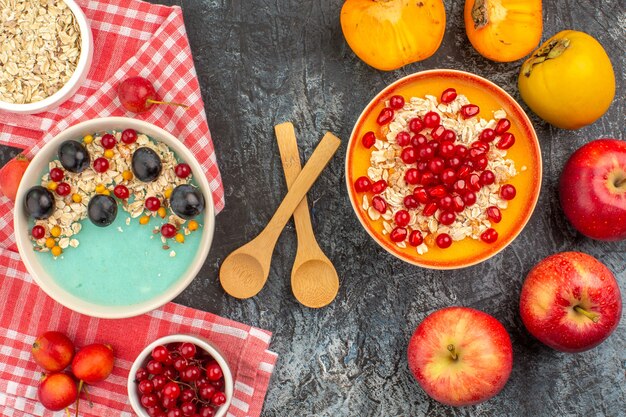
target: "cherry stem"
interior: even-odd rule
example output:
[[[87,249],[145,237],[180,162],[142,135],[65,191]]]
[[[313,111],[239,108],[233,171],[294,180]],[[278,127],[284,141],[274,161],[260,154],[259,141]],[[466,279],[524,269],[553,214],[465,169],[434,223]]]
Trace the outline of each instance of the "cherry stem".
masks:
[[[599,315],[586,310],[581,307],[577,305],[574,308],[575,311],[585,316],[591,320],[596,324],[599,320]]]
[[[452,344],[451,344],[447,346],[448,351],[452,354],[451,355],[452,359],[456,361],[458,359],[458,355],[455,350],[455,346]]]
[[[170,102],[160,101],[149,99],[145,102],[152,104],[172,105],[174,106],[183,107],[184,109],[188,109],[189,107],[190,106],[180,103]]]

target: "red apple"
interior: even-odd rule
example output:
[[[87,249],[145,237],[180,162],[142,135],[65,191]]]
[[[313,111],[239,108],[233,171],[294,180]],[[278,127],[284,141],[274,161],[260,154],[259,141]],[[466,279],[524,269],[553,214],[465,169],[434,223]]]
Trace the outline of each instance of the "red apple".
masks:
[[[55,374],[47,375],[43,377],[38,388],[38,396],[39,400],[44,407],[52,411],[58,411],[66,408],[73,404],[77,399],[78,395],[78,389],[75,380],[70,376],[64,373],[57,373]]]
[[[626,239],[626,141],[614,139],[600,139],[591,142],[578,149],[567,162],[561,175],[559,188],[561,205],[566,216],[573,226],[583,234],[591,238],[601,240],[621,240]]]
[[[409,343],[408,352],[409,367],[419,384],[429,396],[442,403],[454,406],[462,406],[476,404],[491,398],[501,391],[508,379],[512,368],[512,347],[509,335],[501,323],[493,317],[483,312],[474,309],[461,307],[450,307],[436,311],[425,318],[416,329]]]
[[[595,347],[607,338],[616,328],[620,319],[622,307],[620,290],[615,278],[607,267],[590,255],[578,252],[564,252],[547,257],[536,265],[529,273],[522,287],[520,305],[521,317],[528,331],[540,341],[557,350],[565,352],[581,352]]]
[[[63,333],[55,331],[47,331],[37,338],[32,347],[32,355],[36,363],[49,372],[57,372],[63,370],[71,363],[74,353],[74,346],[71,340]]]
[[[76,354],[72,362],[72,372],[78,379],[90,384],[96,383],[104,380],[111,374],[114,364],[114,358],[112,349],[110,345],[98,344],[91,344],[80,349]]]

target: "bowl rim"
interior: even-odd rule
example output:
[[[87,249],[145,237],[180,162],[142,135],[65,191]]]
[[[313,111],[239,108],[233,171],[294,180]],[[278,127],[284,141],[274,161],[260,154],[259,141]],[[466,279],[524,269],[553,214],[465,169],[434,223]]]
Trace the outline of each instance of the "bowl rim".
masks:
[[[40,278],[30,260],[34,257],[27,230],[28,221],[21,204],[16,203],[14,210],[14,226],[16,242],[21,259],[32,278],[47,295],[64,306],[79,313],[94,317],[112,319],[133,317],[146,313],[162,306],[176,297],[194,280],[207,258],[213,240],[215,225],[215,209],[210,186],[201,166],[188,148],[176,137],[158,126],[142,120],[123,117],[107,117],[88,120],[69,127],[58,134],[42,147],[29,164],[23,176],[27,180],[20,183],[16,197],[16,202],[21,202],[30,185],[36,183],[27,179],[31,177],[39,179],[42,167],[50,161],[43,158],[49,149],[55,147],[62,139],[72,137],[82,137],[83,134],[98,131],[121,128],[132,128],[139,132],[152,131],[148,135],[159,143],[164,138],[171,143],[166,143],[180,157],[191,166],[194,177],[205,197],[204,224],[202,230],[202,240],[193,261],[186,271],[164,291],[155,297],[135,304],[110,306],[89,302],[72,294],[57,284],[51,276]],[[107,126],[102,129],[94,126]]]
[[[352,130],[347,146],[344,167],[345,178],[348,197],[354,213],[363,228],[375,242],[387,252],[399,259],[410,264],[432,270],[455,270],[465,268],[479,264],[493,257],[509,246],[519,235],[525,227],[533,214],[539,199],[542,183],[543,165],[540,144],[534,127],[528,116],[516,100],[502,88],[493,82],[476,74],[464,71],[452,69],[430,69],[416,72],[405,76],[386,86],[369,101],[359,116]],[[404,84],[412,82],[416,79],[431,76],[450,76],[460,78],[468,78],[479,83],[483,83],[500,94],[507,100],[523,122],[523,127],[531,141],[536,146],[537,166],[536,191],[529,202],[530,204],[524,212],[524,218],[512,232],[507,243],[496,250],[486,252],[481,256],[475,257],[465,263],[453,264],[429,264],[405,257],[399,252],[395,251],[375,233],[359,214],[353,193],[351,192],[350,173],[351,150],[353,146],[353,142],[359,140],[355,136],[357,131],[363,123],[366,116],[389,92]]]
[[[61,104],[70,98],[80,87],[86,79],[92,62],[94,49],[93,44],[93,36],[92,31],[86,16],[79,5],[73,0],[60,0],[66,3],[74,15],[78,23],[81,34],[81,51],[78,63],[70,79],[57,91],[53,94],[40,101],[21,104],[4,102],[0,100],[0,110],[21,114],[33,114],[45,111]]]
[[[141,351],[132,363],[127,380],[127,392],[131,406],[135,412],[141,417],[149,417],[147,413],[140,404],[137,388],[134,377],[137,371],[155,347],[161,345],[165,345],[171,343],[190,342],[200,347],[212,356],[217,362],[221,368],[224,375],[224,392],[226,396],[226,403],[221,406],[215,413],[215,417],[223,417],[226,413],[231,404],[234,392],[234,382],[231,370],[226,360],[216,347],[205,337],[186,334],[174,334],[159,338],[152,342]]]

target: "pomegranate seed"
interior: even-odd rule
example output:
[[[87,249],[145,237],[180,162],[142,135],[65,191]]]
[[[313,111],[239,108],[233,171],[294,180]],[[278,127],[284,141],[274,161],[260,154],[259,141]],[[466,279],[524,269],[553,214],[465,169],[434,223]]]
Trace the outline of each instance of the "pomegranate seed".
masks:
[[[445,167],[444,159],[440,158],[434,158],[428,162],[428,169],[432,172],[436,174],[438,174],[442,173]]]
[[[449,103],[453,101],[457,98],[457,93],[455,89],[453,88],[446,88],[448,89],[444,90],[441,96],[440,101],[443,103]]]
[[[411,137],[409,133],[407,132],[399,132],[396,136],[396,144],[403,147],[408,145],[410,143]]]
[[[418,150],[418,154],[419,158],[423,160],[427,160],[431,159],[434,155],[435,151],[434,150],[431,146],[427,144],[428,145],[422,145]]]
[[[408,209],[414,209],[418,207],[419,206],[419,202],[417,199],[414,195],[408,195],[404,197],[404,206]]]
[[[426,216],[431,216],[436,212],[438,208],[436,203],[432,202],[431,203],[427,203],[425,207],[424,206],[423,215]]]
[[[474,173],[468,177],[468,188],[473,191],[479,191],[481,188],[480,178],[478,174]]]
[[[430,200],[428,196],[428,194],[425,188],[421,187],[414,188],[413,195],[420,203],[425,204],[429,202]]]
[[[130,144],[134,143],[137,139],[137,134],[135,130],[131,129],[127,129],[122,132],[121,139],[121,141],[126,144]]]
[[[93,168],[96,172],[101,173],[102,173],[106,172],[109,168],[109,162],[106,158],[102,157],[98,157],[100,158],[95,159],[93,164]]]
[[[500,149],[505,150],[510,148],[514,145],[515,141],[515,137],[513,134],[509,132],[504,132],[506,133],[503,133],[499,141],[497,142],[496,147]]]
[[[480,175],[480,180],[482,185],[490,185],[494,183],[496,178],[495,179],[495,175],[492,171],[488,170],[484,170]]]
[[[445,186],[441,185],[437,185],[429,189],[428,192],[429,195],[434,198],[440,198],[448,194]]]
[[[446,129],[444,126],[440,125],[432,129],[430,133],[432,138],[436,140],[441,140],[444,136]]]
[[[460,212],[464,210],[465,206],[465,204],[461,196],[457,195],[453,197],[453,208],[455,212]]]
[[[127,187],[121,184],[115,186],[113,192],[116,197],[120,199],[125,199],[129,198],[129,191]]]
[[[369,149],[370,148],[375,144],[376,140],[376,138],[374,132],[370,131],[369,131],[363,135],[362,139],[362,143],[364,147]]]
[[[415,230],[410,233],[409,238],[409,243],[410,245],[415,247],[421,245],[423,242],[423,237],[420,231],[419,230]]]
[[[382,179],[378,181],[377,181],[372,184],[371,191],[375,194],[379,194],[383,192],[386,189],[388,185],[386,181]]]
[[[460,158],[465,158],[467,155],[469,151],[467,147],[463,145],[459,144],[460,145],[455,145],[455,155]]]
[[[444,233],[440,233],[436,238],[436,243],[439,248],[445,249],[451,246],[452,242],[451,238],[448,234]]]
[[[490,228],[481,234],[481,238],[484,242],[489,243],[493,243],[497,240],[498,236],[498,234],[496,230],[492,228]]]
[[[433,111],[430,111],[424,115],[424,123],[425,127],[429,128],[433,128],[437,127],[440,123],[441,118],[439,114]]]
[[[113,135],[111,134],[106,134],[102,136],[101,140],[101,144],[104,149],[113,149],[117,143],[117,141]]]
[[[433,140],[429,142],[428,146],[431,147],[434,153],[435,154],[436,154],[438,150],[441,143],[439,141]]]
[[[191,176],[191,169],[189,165],[185,163],[180,163],[175,166],[175,175],[178,177],[183,179],[189,177],[190,174]]]
[[[387,204],[385,200],[379,196],[374,196],[372,200],[372,204],[373,208],[382,214],[384,214],[387,210]]]
[[[58,195],[63,197],[69,195],[71,191],[71,188],[69,184],[64,182],[62,182],[57,185],[56,192]]]
[[[403,108],[405,103],[405,98],[400,95],[395,95],[390,98],[389,102],[389,106],[393,109],[394,109],[398,110]]]
[[[422,119],[418,117],[417,117],[410,120],[408,126],[409,126],[409,130],[415,133],[419,133],[425,127],[424,123]]]
[[[422,134],[415,134],[411,139],[411,145],[412,145],[417,148],[422,145],[424,145],[428,143],[428,139]]]
[[[486,213],[489,219],[496,223],[500,222],[502,218],[501,212],[499,208],[495,206],[491,206],[487,208]]]
[[[516,190],[514,186],[509,184],[506,184],[501,187],[500,191],[500,195],[503,199],[507,200],[511,200],[515,198],[516,194]]]
[[[483,170],[487,167],[488,163],[488,159],[485,155],[481,155],[473,160],[474,168],[479,171]]]
[[[442,157],[447,158],[453,157],[454,155],[454,151],[455,147],[453,143],[447,142],[443,142],[440,146],[438,150],[438,154]]]
[[[500,119],[497,123],[495,129],[495,133],[501,136],[504,132],[508,131],[511,126],[511,122],[508,119],[504,118],[505,119]]]
[[[462,197],[464,203],[466,207],[469,207],[475,204],[477,200],[476,194],[471,191],[467,191]]]
[[[422,185],[427,186],[432,185],[436,183],[435,175],[431,172],[424,172],[420,180],[420,181]]]
[[[490,128],[487,128],[483,130],[479,136],[479,139],[484,142],[491,142],[495,139],[496,135],[494,130]]]
[[[443,136],[442,141],[447,141],[452,142],[456,141],[457,137],[456,133],[453,131],[449,129],[446,129]]]
[[[405,240],[407,236],[407,232],[406,228],[402,227],[395,227],[390,233],[390,237],[393,242],[401,242]]]
[[[448,186],[452,185],[457,179],[457,176],[455,170],[451,168],[445,168],[441,174],[441,179],[444,184]]]
[[[360,193],[369,191],[371,189],[372,185],[372,184],[369,178],[365,176],[361,176],[356,180],[354,184],[355,188],[356,191]]]
[[[467,190],[467,182],[463,179],[459,179],[453,184],[453,188],[457,193],[462,194],[466,192]]]
[[[32,237],[36,239],[42,239],[44,236],[45,238],[45,229],[43,226],[39,225],[36,225],[32,228],[31,233]]]
[[[50,171],[50,178],[52,181],[59,182],[63,180],[64,176],[64,171],[58,167],[51,170]]]
[[[471,148],[469,152],[469,156],[471,159],[475,159],[481,156],[485,155],[486,152],[484,150],[476,148]]]
[[[156,211],[160,208],[161,204],[159,199],[158,198],[153,196],[154,197],[148,197],[145,201],[145,206],[148,210],[152,211]]]
[[[453,199],[451,196],[447,195],[441,198],[438,203],[438,207],[442,210],[448,210],[452,208],[453,204]]]
[[[416,168],[411,168],[406,171],[405,176],[405,180],[408,184],[415,185],[419,183],[421,178],[421,176],[419,172]]]
[[[463,106],[462,105],[460,112],[463,118],[466,119],[470,118],[479,114],[480,110],[479,106],[478,106],[474,104],[468,104]]]
[[[472,172],[472,168],[468,167],[470,166],[466,164],[463,164],[457,171],[457,176],[459,179],[463,179],[467,177]]]
[[[407,147],[402,150],[401,157],[402,161],[407,164],[411,164],[416,162],[417,160],[418,154],[417,150],[413,147]]]
[[[456,168],[460,166],[462,162],[460,158],[458,157],[451,157],[453,158],[449,158],[446,162],[446,165],[451,168]]]
[[[455,221],[456,217],[456,216],[453,212],[447,211],[445,211],[440,214],[439,218],[439,222],[444,225],[450,225]]]
[[[403,227],[407,226],[410,221],[410,214],[405,210],[399,210],[395,215],[394,217],[395,221],[398,226]]]
[[[394,116],[394,111],[390,108],[386,108],[382,109],[378,117],[377,118],[377,123],[380,125],[385,125],[389,123],[393,120]]]
[[[428,161],[419,161],[417,164],[417,168],[419,172],[423,172],[427,170],[428,168]]]
[[[482,151],[485,153],[490,149],[490,145],[488,143],[481,141],[474,141],[470,146],[471,149],[476,149]],[[472,157],[471,153],[470,152],[470,157]]]

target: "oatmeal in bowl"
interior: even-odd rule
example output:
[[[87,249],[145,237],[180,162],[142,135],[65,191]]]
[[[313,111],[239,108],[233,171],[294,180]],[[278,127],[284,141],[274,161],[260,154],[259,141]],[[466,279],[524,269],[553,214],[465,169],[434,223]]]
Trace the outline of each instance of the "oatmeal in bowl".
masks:
[[[514,100],[495,85],[477,76],[457,71],[437,70],[413,74],[389,86],[374,99],[362,114],[352,134],[346,158],[346,176],[350,199],[357,216],[369,234],[387,251],[410,263],[431,268],[450,269],[467,266],[483,261],[506,247],[519,233],[532,213],[539,193],[541,178],[541,160],[537,138],[529,120]]]

